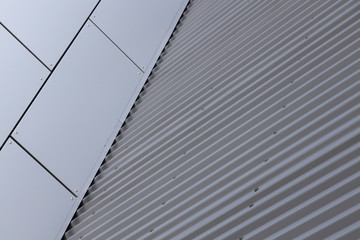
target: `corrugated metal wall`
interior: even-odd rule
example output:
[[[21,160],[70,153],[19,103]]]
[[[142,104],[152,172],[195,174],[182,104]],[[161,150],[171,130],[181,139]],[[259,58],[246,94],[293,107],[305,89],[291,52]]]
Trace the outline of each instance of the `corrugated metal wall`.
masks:
[[[360,234],[360,69],[360,9],[360,1],[225,1],[193,0],[189,5],[123,127],[63,239],[318,239],[360,239]]]

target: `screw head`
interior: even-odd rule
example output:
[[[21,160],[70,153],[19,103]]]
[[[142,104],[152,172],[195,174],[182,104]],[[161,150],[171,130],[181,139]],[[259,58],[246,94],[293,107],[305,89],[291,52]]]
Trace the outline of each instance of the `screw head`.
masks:
[[[78,192],[78,190],[76,189],[73,190],[76,192]]]
[[[12,144],[12,141],[10,141],[9,144]]]
[[[40,80],[43,80],[42,76],[41,78],[40,76]]]
[[[70,200],[74,200],[74,198],[72,197],[70,197]]]

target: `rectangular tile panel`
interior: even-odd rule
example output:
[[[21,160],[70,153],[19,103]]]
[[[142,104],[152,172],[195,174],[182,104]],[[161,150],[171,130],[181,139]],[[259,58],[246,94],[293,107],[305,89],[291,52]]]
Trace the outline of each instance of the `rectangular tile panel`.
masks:
[[[108,143],[110,136],[117,125],[121,124],[120,119],[142,75],[133,63],[89,21],[48,81],[36,100],[16,129],[18,133],[14,137],[23,145],[43,164],[74,192],[84,190],[84,184],[88,180],[96,165],[101,160],[100,156],[107,147],[103,147]]]
[[[169,29],[174,26],[178,19],[187,1],[183,0],[155,0],[151,1],[145,0],[110,0],[106,1],[102,1],[97,8],[91,18],[101,30],[114,41],[139,67],[144,69],[148,66],[158,49],[161,51],[164,46],[161,46],[164,38]]]
[[[7,137],[25,110],[48,75],[49,71],[33,56],[14,38],[0,25],[0,124],[0,147],[4,143]]]
[[[58,182],[23,150],[16,143],[9,140],[0,153],[0,166],[1,170],[0,179],[0,190],[1,194],[0,203],[0,239],[22,240],[27,239],[35,239],[39,240],[54,239],[57,235],[59,240],[61,236],[60,229],[63,224],[69,212],[75,201],[74,196]]]
[[[42,0],[35,0],[31,1],[23,0],[2,0],[0,3],[0,21],[12,32],[33,52],[50,68],[57,62],[80,28],[95,6],[98,0],[79,0],[75,1],[69,0],[56,0],[52,1]]]

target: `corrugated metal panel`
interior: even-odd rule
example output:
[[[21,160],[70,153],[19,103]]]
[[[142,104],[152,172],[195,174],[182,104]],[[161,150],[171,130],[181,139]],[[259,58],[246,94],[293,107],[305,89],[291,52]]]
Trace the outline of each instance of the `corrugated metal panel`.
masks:
[[[360,37],[360,1],[220,1],[199,0],[191,2],[116,140],[63,239],[300,239],[359,239],[360,233],[360,113],[360,69]]]

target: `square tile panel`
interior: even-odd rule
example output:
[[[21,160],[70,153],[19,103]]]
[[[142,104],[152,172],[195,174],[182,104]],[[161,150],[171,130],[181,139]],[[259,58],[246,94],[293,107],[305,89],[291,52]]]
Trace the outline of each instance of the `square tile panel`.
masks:
[[[111,143],[109,138],[117,125],[135,90],[140,81],[142,74],[133,63],[90,22],[89,22],[80,34],[44,87],[16,129],[18,134],[13,136],[44,165],[68,187],[73,191],[81,191],[85,188],[84,184],[90,178],[94,178],[90,174],[94,169],[99,167],[100,156],[104,150],[106,145]]]
[[[13,129],[41,86],[44,82],[50,72],[8,32],[0,25],[0,124],[0,147],[4,142]]]
[[[65,224],[65,220],[68,216],[70,210],[74,204],[75,200],[72,194],[65,188],[13,141],[8,140],[0,154],[0,166],[1,170],[0,179],[0,190],[1,194],[0,203],[0,239],[22,240],[27,239],[54,239],[57,235],[59,240],[62,233],[59,232],[61,228]]]
[[[161,54],[157,50],[164,47],[163,41],[167,32],[172,31],[171,27],[174,27],[180,15],[178,12],[182,13],[185,0],[154,0],[150,1],[146,0],[108,0],[100,2],[91,18],[100,29],[126,53],[140,68],[146,69],[149,64],[156,53]]]
[[[66,49],[78,31],[98,2],[97,0],[55,0],[51,1],[45,0],[2,0],[0,3],[0,21],[38,57],[50,68],[54,66]]]

